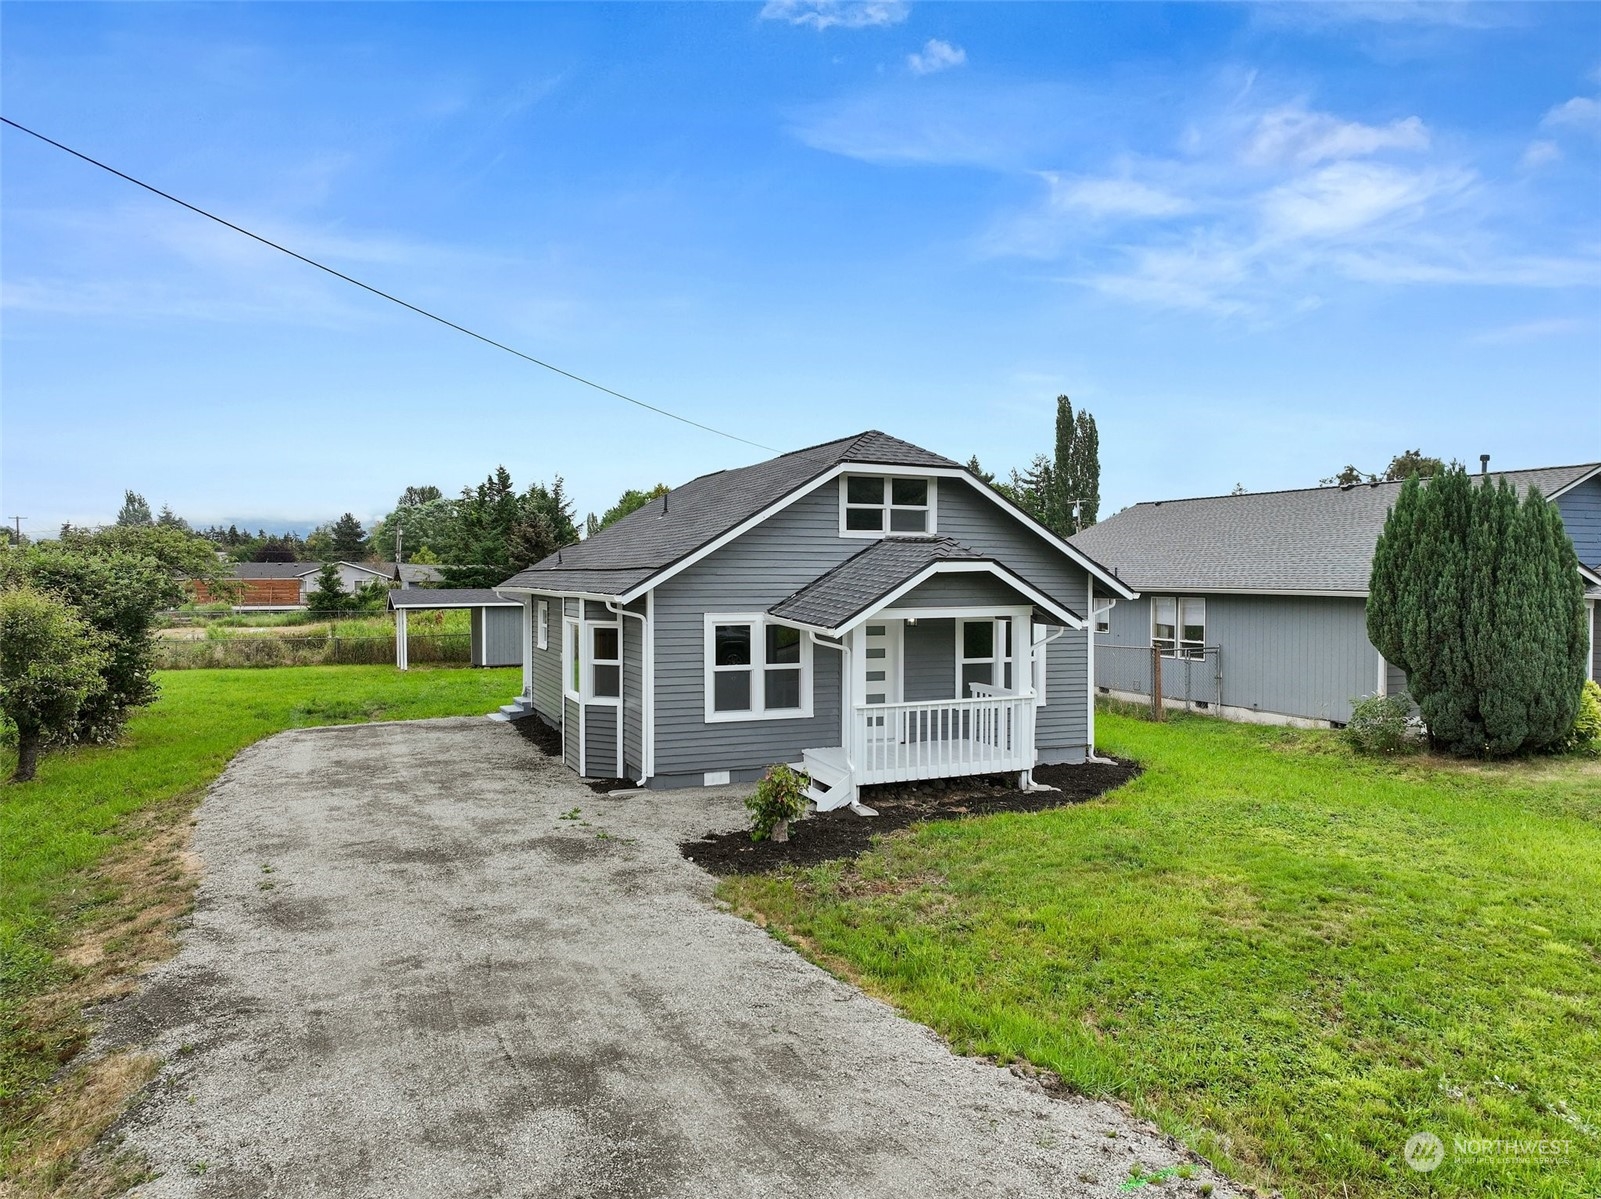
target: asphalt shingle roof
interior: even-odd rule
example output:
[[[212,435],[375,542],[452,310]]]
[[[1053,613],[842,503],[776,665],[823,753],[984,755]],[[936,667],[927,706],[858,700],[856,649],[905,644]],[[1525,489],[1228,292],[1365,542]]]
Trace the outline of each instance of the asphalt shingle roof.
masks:
[[[988,561],[985,555],[945,537],[905,538],[886,537],[842,562],[768,610],[775,617],[823,629],[837,628],[931,565],[940,561]]]
[[[1367,592],[1373,550],[1401,483],[1370,484],[1139,503],[1070,538],[1072,545],[1116,570],[1120,579],[1139,590],[1231,590],[1281,592]],[[1594,464],[1491,473],[1508,481],[1522,494],[1535,485],[1547,496],[1595,469]]]
[[[412,588],[390,590],[388,598],[390,608],[424,609],[448,607],[493,606],[509,606],[517,604],[517,600],[504,597],[489,589]]]
[[[582,542],[567,547],[505,581],[501,586],[618,596],[726,533],[781,498],[843,463],[913,468],[959,468],[954,461],[878,431],[874,430],[789,453],[751,466],[702,476],[677,488]]]
[[[319,572],[322,564],[318,562],[246,562],[236,564],[233,572],[236,577],[242,579],[292,579]]]

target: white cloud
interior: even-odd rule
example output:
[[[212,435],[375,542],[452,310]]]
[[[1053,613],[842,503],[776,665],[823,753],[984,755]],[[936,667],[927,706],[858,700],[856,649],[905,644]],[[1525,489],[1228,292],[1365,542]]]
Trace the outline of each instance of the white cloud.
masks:
[[[1519,163],[1524,169],[1533,170],[1562,158],[1562,151],[1556,142],[1546,139],[1541,139],[1530,142]]]
[[[1098,216],[1122,216],[1156,218],[1172,216],[1190,211],[1193,205],[1185,199],[1129,178],[1066,177],[1047,173],[1051,189],[1050,205],[1057,209],[1074,209]]]
[[[1386,150],[1426,151],[1430,143],[1430,132],[1420,118],[1412,116],[1380,126],[1344,121],[1326,113],[1308,111],[1298,106],[1287,106],[1268,112],[1262,116],[1245,150],[1245,161],[1258,165],[1290,163],[1309,166],[1326,161],[1368,156]]]
[[[1376,163],[1343,162],[1332,164],[1273,189],[1262,198],[1261,208],[1265,230],[1278,237],[1319,238],[1348,234],[1406,210],[1419,211],[1426,202],[1441,192],[1466,186],[1467,177],[1463,174],[1408,171]]]
[[[1547,128],[1572,128],[1601,134],[1601,101],[1586,97],[1575,97],[1550,109],[1542,119],[1541,126]]]
[[[927,75],[962,65],[966,62],[966,50],[939,39],[930,39],[925,45],[922,51],[908,55],[907,62],[912,72],[917,75]]]
[[[836,27],[851,29],[885,27],[901,23],[907,18],[910,5],[903,0],[767,0],[760,14],[761,19],[786,21],[795,25],[806,25],[818,30]]]

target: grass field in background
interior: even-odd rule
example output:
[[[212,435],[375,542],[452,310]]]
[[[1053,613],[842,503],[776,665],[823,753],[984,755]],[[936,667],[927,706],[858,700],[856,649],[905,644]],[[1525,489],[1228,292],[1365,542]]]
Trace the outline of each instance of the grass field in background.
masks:
[[[1601,763],[1545,758],[1486,767],[1424,758],[1380,763],[1353,757],[1334,734],[1253,727],[1193,716],[1160,724],[1103,714],[1099,747],[1147,766],[1135,782],[1088,804],[1046,813],[934,823],[886,840],[859,862],[725,881],[720,894],[813,957],[949,1037],[959,1050],[1032,1061],[1086,1094],[1124,1097],[1238,1177],[1301,1196],[1480,1195],[1574,1197],[1601,1193]],[[1420,1131],[1442,1138],[1446,1160],[1434,1173],[1415,1173],[1402,1160],[1403,1143]],[[1457,1151],[1455,1138],[1555,1142],[1547,1156]]]
[[[44,1081],[82,1044],[83,1023],[70,1004],[50,1002],[87,972],[139,968],[142,947],[165,938],[171,903],[186,902],[190,878],[166,852],[157,871],[140,864],[140,849],[166,836],[177,848],[194,803],[238,751],[276,731],[307,726],[488,713],[520,689],[519,670],[417,669],[403,673],[391,667],[336,666],[166,672],[158,676],[162,698],[132,716],[121,744],[47,755],[33,783],[0,786],[0,1113],[0,1168],[24,1135],[24,1125],[38,1110]],[[110,927],[103,944],[77,962],[62,953],[84,930]],[[7,778],[14,765],[14,751],[0,748],[0,769]]]

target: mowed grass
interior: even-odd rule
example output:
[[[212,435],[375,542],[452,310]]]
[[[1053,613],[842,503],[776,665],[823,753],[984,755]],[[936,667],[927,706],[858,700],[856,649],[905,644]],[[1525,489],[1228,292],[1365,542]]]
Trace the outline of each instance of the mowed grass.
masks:
[[[1092,803],[1046,813],[936,823],[883,841],[858,863],[725,881],[720,894],[818,959],[946,1035],[960,1050],[1034,1062],[1086,1094],[1125,1098],[1237,1177],[1301,1196],[1453,1195],[1598,1196],[1601,1181],[1601,764],[1562,758],[1486,766],[1423,759],[1381,764],[1352,757],[1335,735],[1244,726],[1193,716],[1161,725],[1103,714],[1098,730],[1101,748],[1145,763],[1144,776]],[[1445,1162],[1431,1174],[1411,1171],[1400,1154],[1409,1136],[1426,1130],[1445,1142]],[[1458,1148],[1456,1138],[1504,1142]]]
[[[128,868],[143,841],[166,836],[180,849],[191,806],[237,752],[269,734],[296,727],[487,713],[520,690],[518,670],[439,669],[398,672],[392,667],[333,666],[250,670],[193,670],[162,673],[160,700],[131,717],[122,744],[47,755],[35,781],[21,786],[0,783],[0,1038],[0,1161],[35,1108],[38,1088],[82,1042],[81,1022],[47,999],[83,971],[61,953],[82,930],[112,920],[137,930],[139,913],[159,908],[157,891],[187,890],[188,880],[170,863],[157,878]],[[0,771],[7,778],[14,766],[14,751],[0,748]],[[117,947],[114,940],[91,955],[101,966]]]

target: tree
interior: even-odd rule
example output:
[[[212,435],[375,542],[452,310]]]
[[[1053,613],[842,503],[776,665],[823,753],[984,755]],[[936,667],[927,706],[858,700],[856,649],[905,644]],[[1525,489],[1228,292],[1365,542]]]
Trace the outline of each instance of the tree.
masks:
[[[1038,458],[1030,469],[1036,481],[1029,486],[1030,502],[1038,508],[1029,512],[1059,536],[1067,537],[1094,523],[1097,519],[1100,497],[1100,469],[1098,451],[1098,433],[1093,416],[1085,410],[1075,413],[1068,395],[1058,395],[1057,400],[1054,457],[1050,461],[1049,480],[1043,480]],[[1018,486],[1019,479],[1014,475],[1013,486]]]
[[[411,507],[434,502],[442,498],[443,493],[438,487],[430,485],[408,486],[397,500],[396,507],[400,508]]]
[[[654,500],[668,495],[670,490],[665,483],[659,483],[648,490],[628,489],[623,492],[618,501],[601,516],[594,531],[605,528],[646,506]]]
[[[1399,481],[1415,475],[1425,478],[1433,477],[1445,470],[1445,464],[1440,458],[1423,456],[1419,449],[1412,449],[1395,456],[1386,468],[1383,477],[1386,481]]]
[[[0,591],[0,711],[17,729],[18,754],[13,783],[34,779],[40,747],[49,741],[69,740],[81,708],[90,697],[103,688],[107,657],[102,638],[68,603],[26,585]]]
[[[413,564],[426,565],[438,565],[442,559],[437,556],[425,542],[412,554],[410,560]]]
[[[1248,491],[1242,482],[1237,482],[1232,489],[1230,494],[1235,496],[1248,494]]]
[[[1075,419],[1074,453],[1071,486],[1078,503],[1076,518],[1071,531],[1076,532],[1097,524],[1100,499],[1100,473],[1098,431],[1094,417],[1088,410],[1080,408]]]
[[[155,523],[148,503],[142,495],[131,490],[127,490],[122,508],[118,512],[115,523],[121,527],[146,527]]]
[[[248,560],[255,562],[294,562],[299,560],[297,550],[293,544],[282,538],[269,538],[263,537],[253,550]]]
[[[191,531],[189,523],[174,513],[170,506],[164,504],[154,522],[158,527],[178,529],[185,532]]]
[[[966,464],[966,468],[983,483],[992,486],[996,483],[994,473],[984,470],[975,453]]]
[[[1505,480],[1477,484],[1455,463],[1426,482],[1418,472],[1407,476],[1375,548],[1367,610],[1368,637],[1388,661],[1404,669],[1433,746],[1456,753],[1499,756],[1558,745],[1572,725],[1584,679],[1585,638],[1583,592],[1576,556],[1556,510],[1533,488],[1521,503]]]
[[[345,590],[336,562],[331,561],[324,563],[317,577],[317,585],[308,595],[308,611],[315,616],[334,616],[350,611],[354,605],[355,597]]]
[[[362,561],[369,552],[369,539],[360,521],[351,512],[345,512],[328,530],[330,538],[329,549],[334,558],[349,561]]]

